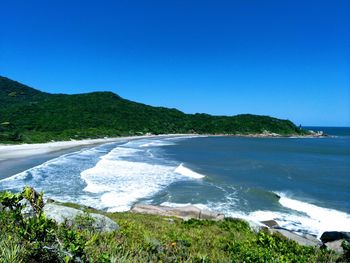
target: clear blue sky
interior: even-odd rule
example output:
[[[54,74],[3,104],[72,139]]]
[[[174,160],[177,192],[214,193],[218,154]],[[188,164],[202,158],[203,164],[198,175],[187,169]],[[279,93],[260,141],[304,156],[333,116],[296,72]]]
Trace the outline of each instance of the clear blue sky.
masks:
[[[112,1],[66,0],[22,0],[0,0],[0,74],[44,91],[58,93],[78,93],[101,90],[110,90],[125,98],[157,106],[175,107],[187,113],[203,112],[218,115],[233,115],[241,113],[263,114],[291,120],[297,124],[308,125],[350,126],[350,1],[346,0],[282,0],[199,1],[183,0],[116,0]]]

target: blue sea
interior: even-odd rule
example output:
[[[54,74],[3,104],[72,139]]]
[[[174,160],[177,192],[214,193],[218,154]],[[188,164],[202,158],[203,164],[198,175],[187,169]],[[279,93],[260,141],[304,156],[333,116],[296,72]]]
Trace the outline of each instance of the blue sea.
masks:
[[[0,190],[20,191],[25,185],[30,185],[40,191],[44,191],[46,197],[61,201],[78,203],[113,212],[129,210],[134,203],[142,203],[173,206],[180,206],[191,204],[228,215],[258,222],[264,220],[274,219],[283,227],[297,232],[313,234],[319,237],[323,232],[331,230],[350,231],[350,128],[335,128],[307,127],[313,130],[322,130],[332,136],[324,138],[259,138],[212,136],[165,137],[122,141],[81,149],[52,158],[29,169],[0,180]]]

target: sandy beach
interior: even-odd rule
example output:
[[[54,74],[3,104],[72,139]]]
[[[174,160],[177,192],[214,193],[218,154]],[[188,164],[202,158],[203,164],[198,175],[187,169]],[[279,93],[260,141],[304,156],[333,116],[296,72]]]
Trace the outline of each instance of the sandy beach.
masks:
[[[30,156],[44,154],[76,147],[107,143],[111,142],[115,142],[125,140],[130,140],[154,137],[153,135],[148,135],[146,136],[138,136],[122,137],[110,138],[92,139],[80,140],[62,141],[45,143],[31,144],[7,145],[0,145],[0,161],[4,161],[12,159],[22,158]]]
[[[110,138],[90,139],[80,140],[62,141],[43,143],[32,144],[28,144],[8,145],[0,144],[0,162],[3,161],[31,156],[45,154],[63,150],[71,148],[91,145],[122,141],[127,140],[131,140],[149,138],[159,138],[171,136],[199,136],[192,134],[166,134],[162,135],[152,135],[134,136],[120,137]]]

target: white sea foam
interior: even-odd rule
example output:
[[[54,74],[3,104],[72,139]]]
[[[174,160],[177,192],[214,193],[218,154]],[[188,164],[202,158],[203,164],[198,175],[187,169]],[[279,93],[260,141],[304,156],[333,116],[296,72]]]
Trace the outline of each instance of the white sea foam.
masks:
[[[84,195],[82,191],[82,181],[80,177],[80,172],[91,166],[92,162],[97,161],[98,156],[106,152],[106,149],[102,146],[89,149],[84,149],[71,153],[65,154],[22,172],[0,181],[0,189],[5,189],[13,191],[21,191],[25,185],[29,185],[35,188],[36,190],[45,192],[45,197],[54,199],[59,201],[76,202],[78,203],[92,205],[93,198]],[[89,200],[89,203],[84,203],[84,200]]]
[[[120,147],[116,147],[107,154],[101,157],[99,157],[103,160],[119,160],[124,158],[125,157],[129,157],[134,155],[137,153],[143,151],[138,149],[132,148]]]
[[[205,176],[199,173],[195,172],[192,170],[186,167],[182,164],[180,164],[175,170],[175,172],[184,176],[192,178],[199,179],[204,178]]]
[[[83,190],[90,192],[97,193],[112,191],[121,192],[126,192],[130,195],[134,194],[143,196],[145,192],[154,192],[151,190],[165,183],[174,176],[172,176],[174,167],[169,166],[137,162],[133,162],[121,160],[109,160],[103,159],[98,162],[96,166],[90,169],[83,171],[81,174],[82,179],[87,183],[87,187]]]
[[[39,179],[39,174],[35,173],[35,172],[39,170],[46,169],[53,165],[58,165],[62,163],[63,163],[66,158],[67,157],[71,155],[80,152],[78,151],[79,152],[65,154],[51,160],[47,161],[42,164],[36,166],[27,170],[11,176],[0,180],[0,183],[12,182],[19,181],[23,180],[27,178],[29,174],[30,171],[32,175],[33,174],[38,176],[34,176],[33,179]]]
[[[23,172],[16,174],[12,176],[2,179],[0,181],[1,184],[7,184],[14,181],[20,180],[24,180],[28,175],[26,172]],[[4,189],[6,189],[5,187]]]
[[[146,139],[139,139],[141,140],[136,140],[130,141],[122,145],[124,147],[133,148],[137,148],[154,147],[158,147],[170,145],[174,145],[175,144],[174,142],[163,139],[162,140]]]
[[[260,210],[248,213],[243,212],[232,208],[229,200],[225,200],[218,202],[213,202],[207,201],[205,204],[201,203],[181,203],[165,202],[161,203],[162,206],[179,207],[190,205],[194,205],[201,209],[205,209],[222,213],[229,217],[240,218],[260,224],[261,221],[274,220],[282,227],[298,233],[307,233],[316,235],[318,238],[326,231],[350,231],[350,215],[333,209],[324,208],[311,204],[292,199],[284,196],[281,196],[280,201],[281,205],[292,210],[291,212],[269,211]]]
[[[150,141],[143,144],[142,144],[138,147],[158,147],[162,146],[175,145],[173,142],[164,140],[148,140]]]
[[[290,209],[301,212],[306,214],[307,217],[301,219],[303,225],[313,228],[318,229],[319,235],[326,231],[350,231],[350,215],[333,209],[325,208],[304,202],[296,200],[283,196],[282,195],[279,201],[281,205]]]
[[[175,143],[162,140],[140,140],[126,143],[115,148],[107,154],[101,157],[99,162],[94,167],[81,172],[81,177],[87,185],[84,189],[85,192],[99,194],[102,208],[106,208],[110,211],[124,211],[129,210],[132,205],[140,199],[148,198],[160,191],[172,183],[186,178],[193,179],[199,179],[205,177],[185,167],[158,157],[154,156],[149,147],[158,147],[164,145],[171,145]]]
[[[178,141],[190,139],[195,138],[202,138],[211,137],[208,135],[184,135],[180,136],[176,136],[174,137],[165,138],[162,140],[173,141]]]
[[[249,216],[253,221],[261,221],[274,219],[280,226],[293,231],[300,232],[305,232],[313,234],[319,237],[326,231],[350,231],[350,215],[333,209],[325,208],[304,202],[289,198],[280,193],[278,193],[281,197],[278,202],[283,206],[292,210],[291,212],[257,211],[250,213]]]
[[[144,155],[147,155],[147,150],[124,147],[132,145],[123,144],[122,147],[117,147],[109,153],[101,158],[95,167],[86,170],[81,173],[81,178],[85,181],[87,185],[83,191],[100,194],[101,205],[109,211],[124,211],[129,210],[133,203],[140,199],[149,197],[156,193],[177,179],[175,171],[175,166],[158,163],[146,162],[141,161],[147,159]]]

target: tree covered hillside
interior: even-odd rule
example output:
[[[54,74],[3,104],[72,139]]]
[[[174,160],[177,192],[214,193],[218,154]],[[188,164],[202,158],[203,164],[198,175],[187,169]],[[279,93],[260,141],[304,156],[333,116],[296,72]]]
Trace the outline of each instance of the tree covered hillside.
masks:
[[[63,140],[112,136],[152,134],[183,133],[216,134],[241,134],[260,133],[267,131],[284,135],[301,134],[305,132],[294,125],[291,121],[278,119],[267,116],[252,115],[248,114],[233,116],[213,116],[205,114],[186,114],[178,110],[161,107],[155,107],[127,100],[111,92],[97,92],[73,95],[45,93],[4,77],[0,77],[0,142],[24,142],[28,143],[37,142],[44,142],[52,140]]]

